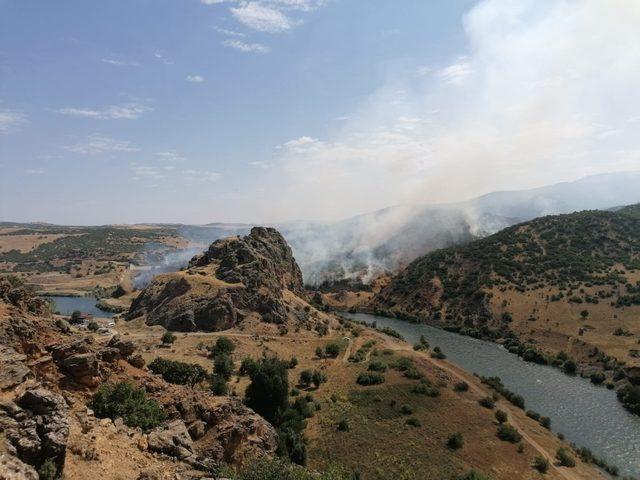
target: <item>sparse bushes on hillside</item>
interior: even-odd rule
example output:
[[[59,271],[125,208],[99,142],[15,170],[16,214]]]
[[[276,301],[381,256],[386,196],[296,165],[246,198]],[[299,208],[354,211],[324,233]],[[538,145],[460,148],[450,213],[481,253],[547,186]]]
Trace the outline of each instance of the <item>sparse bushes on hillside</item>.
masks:
[[[386,372],[388,366],[384,363],[379,361],[374,361],[369,364],[368,369],[370,371],[382,372]]]
[[[269,459],[267,458],[259,458],[246,463],[238,474],[234,474],[230,472],[225,472],[225,477],[229,476],[234,480],[356,480],[352,473],[347,471],[340,467],[334,465],[330,465],[321,473],[313,472],[297,465],[293,465],[286,461],[280,458]]]
[[[484,397],[478,401],[479,404],[485,408],[489,409],[493,409],[495,405],[495,403],[492,397],[486,396],[488,397]]]
[[[339,344],[335,342],[331,342],[325,346],[325,353],[327,357],[332,358],[337,358],[340,353],[340,346]]]
[[[235,349],[235,345],[232,340],[224,336],[218,337],[218,338],[213,346],[209,348],[211,357],[215,357],[219,355],[231,355]]]
[[[155,400],[148,398],[145,391],[126,382],[121,382],[116,384],[104,384],[98,388],[90,403],[96,417],[113,419],[122,418],[125,424],[131,427],[139,427],[146,431],[157,426],[166,418],[164,410]]]
[[[153,373],[161,375],[164,380],[170,383],[192,386],[204,380],[208,373],[199,365],[170,360],[159,357],[151,362],[148,366]]]
[[[508,416],[507,413],[502,410],[496,410],[494,414],[495,417],[499,424],[503,424],[504,423],[508,420]]]
[[[431,354],[431,357],[437,359],[444,359],[447,357],[446,356],[438,346],[435,346]]]
[[[575,467],[576,463],[574,459],[565,448],[559,448],[556,453],[556,458],[561,466],[568,467],[570,468]]]
[[[234,370],[234,364],[232,359],[230,355],[226,354],[218,354],[214,359],[214,370],[216,374],[222,376],[225,380],[229,380],[233,374]]]
[[[537,456],[534,458],[533,467],[534,469],[543,474],[547,473],[549,469],[549,463],[547,459],[541,456]]]
[[[479,472],[475,470],[472,470],[457,478],[457,480],[493,480],[492,478],[485,474]]]

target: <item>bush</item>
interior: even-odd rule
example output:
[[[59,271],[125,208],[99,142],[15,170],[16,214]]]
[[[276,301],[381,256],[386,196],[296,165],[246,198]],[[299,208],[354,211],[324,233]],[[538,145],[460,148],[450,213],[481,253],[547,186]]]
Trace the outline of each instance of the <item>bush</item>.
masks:
[[[563,365],[563,369],[565,373],[571,375],[575,374],[577,370],[577,366],[575,362],[575,361],[569,359],[565,361]]]
[[[125,424],[131,427],[139,427],[146,431],[159,425],[166,417],[164,410],[155,400],[147,398],[146,392],[126,382],[121,382],[116,384],[104,384],[98,388],[90,403],[96,417],[101,418],[112,418],[110,419],[122,418]]]
[[[327,375],[323,372],[316,370],[315,369],[312,375],[312,382],[316,388],[319,388],[322,383],[326,383],[327,381]]]
[[[549,463],[547,459],[541,456],[537,456],[534,458],[533,467],[534,469],[543,474],[547,473],[549,469]]]
[[[440,395],[440,393],[438,389],[428,384],[424,383],[419,383],[413,387],[411,391],[414,393],[419,394],[426,395],[432,397],[436,397]]]
[[[413,413],[413,409],[408,405],[405,404],[400,407],[400,412],[404,415],[409,415]]]
[[[218,354],[214,359],[214,369],[215,373],[222,376],[228,381],[233,374],[234,368],[234,364],[232,358],[227,354]]]
[[[421,426],[421,422],[415,417],[411,417],[407,419],[405,423],[410,426],[417,428]]]
[[[73,324],[79,324],[83,322],[82,317],[82,312],[78,310],[74,310],[71,315],[70,319],[70,323]]]
[[[297,357],[293,356],[289,361],[288,368],[290,369],[294,369],[298,364],[299,363]]]
[[[603,383],[605,381],[606,377],[604,373],[602,372],[596,372],[592,374],[591,373],[590,380],[591,382],[598,385]]]
[[[211,390],[214,395],[226,395],[228,391],[228,387],[226,379],[221,375],[214,374],[216,375],[212,375],[211,380],[210,386]]]
[[[375,372],[369,372],[365,373],[362,373],[358,375],[356,382],[358,384],[364,386],[376,385],[384,383],[385,379],[383,375],[379,373]]]
[[[499,425],[497,433],[498,438],[504,441],[507,441],[511,443],[518,443],[522,438],[517,429],[507,423]]]
[[[256,458],[244,464],[239,474],[235,476],[233,476],[234,480],[354,480],[355,478],[351,472],[347,472],[343,468],[333,465],[329,465],[322,474],[317,474],[279,458],[270,459],[266,458]]]
[[[337,428],[338,431],[345,432],[349,431],[350,427],[349,428],[349,424],[346,419],[345,421],[344,419],[338,423]]]
[[[459,477],[458,476],[458,480],[493,480],[488,476],[482,473],[478,472],[474,470],[472,470]]]
[[[330,342],[332,343],[327,344],[325,348],[325,352],[327,356],[331,358],[337,358],[340,352],[340,346],[339,344],[335,342]]]
[[[539,421],[540,419],[540,414],[536,412],[531,410],[527,410],[526,413],[526,415],[536,421]]]
[[[251,382],[246,390],[245,397],[245,403],[251,408],[266,419],[273,424],[278,424],[281,416],[288,406],[288,394],[289,390],[287,364],[276,358],[266,358],[257,362],[255,367],[249,374]]]
[[[547,429],[550,429],[551,427],[551,419],[548,417],[542,416],[544,417],[540,417],[539,421],[540,425]]]
[[[93,321],[87,325],[88,330],[95,332],[99,329],[99,326],[97,322]]]
[[[306,369],[308,370],[303,370],[300,374],[299,381],[300,385],[305,386],[303,387],[308,387],[312,384],[313,380],[313,372],[314,371]]]
[[[374,361],[376,362],[371,362],[368,367],[368,370],[371,371],[382,372],[386,372],[387,368],[387,365],[379,361]]]
[[[435,346],[431,354],[432,359],[433,358],[440,359],[444,359],[447,357],[446,356],[438,346]]]
[[[161,340],[162,343],[167,345],[175,343],[176,337],[172,332],[168,331],[167,331],[162,335]]]
[[[463,437],[461,433],[460,432],[456,432],[456,433],[451,434],[448,438],[446,445],[449,449],[453,450],[457,450],[463,447]]]
[[[242,359],[238,372],[239,375],[242,376],[248,375],[257,368],[257,361],[249,357],[246,357]]]
[[[496,410],[495,414],[494,415],[497,421],[501,424],[505,423],[508,419],[508,417],[507,413],[502,410]]]
[[[217,339],[215,344],[210,348],[210,356],[215,357],[219,355],[228,355],[232,354],[235,349],[235,345],[232,340],[224,336],[222,336]]]
[[[454,385],[454,391],[459,392],[465,392],[469,390],[469,386],[467,382],[463,381],[459,382]]]
[[[492,397],[486,396],[488,397],[484,397],[478,401],[479,404],[484,407],[488,409],[493,409],[495,405],[495,403]]]
[[[415,368],[411,368],[405,371],[404,370],[403,376],[410,379],[417,380],[424,378],[424,374]]]
[[[319,345],[315,350],[315,354],[318,358],[322,358],[324,357],[324,353],[321,347]]]
[[[568,452],[565,448],[559,448],[556,453],[556,458],[561,466],[572,468],[576,466],[575,460]]]
[[[58,472],[58,468],[54,460],[50,458],[46,459],[38,469],[38,473],[40,480],[57,480],[61,478]]]
[[[159,357],[151,362],[148,366],[153,373],[161,375],[164,380],[170,383],[192,386],[204,380],[208,373],[199,365],[170,360]]]

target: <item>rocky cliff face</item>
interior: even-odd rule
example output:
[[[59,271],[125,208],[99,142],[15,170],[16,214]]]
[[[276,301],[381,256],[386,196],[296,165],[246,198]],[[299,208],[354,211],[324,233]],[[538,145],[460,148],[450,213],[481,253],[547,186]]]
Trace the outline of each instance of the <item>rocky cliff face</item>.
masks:
[[[161,325],[170,330],[185,331],[216,331],[232,327],[253,311],[260,314],[263,320],[272,323],[285,323],[288,313],[283,294],[287,290],[299,296],[304,296],[302,275],[289,247],[281,234],[272,228],[254,227],[248,236],[216,240],[205,253],[192,258],[186,271],[157,276],[151,284],[143,290],[133,303],[126,318],[132,319],[144,316],[148,325]]]

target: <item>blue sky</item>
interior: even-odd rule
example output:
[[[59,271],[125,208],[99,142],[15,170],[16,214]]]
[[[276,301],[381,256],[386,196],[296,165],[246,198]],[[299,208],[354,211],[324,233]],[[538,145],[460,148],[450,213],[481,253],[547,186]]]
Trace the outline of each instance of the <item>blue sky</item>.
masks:
[[[460,200],[495,189],[530,187],[587,174],[638,167],[638,75],[637,28],[640,13],[636,2],[496,0],[477,1],[356,0],[70,0],[66,1],[0,0],[0,219],[78,224],[168,222],[331,220],[398,203]],[[591,49],[587,40],[596,27],[601,34]]]

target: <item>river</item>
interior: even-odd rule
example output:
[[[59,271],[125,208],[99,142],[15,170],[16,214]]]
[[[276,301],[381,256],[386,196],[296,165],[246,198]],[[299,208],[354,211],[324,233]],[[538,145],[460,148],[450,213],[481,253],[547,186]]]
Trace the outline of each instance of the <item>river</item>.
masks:
[[[103,311],[97,308],[96,305],[97,300],[93,297],[77,297],[55,296],[44,297],[51,300],[55,303],[55,311],[56,311],[63,315],[71,315],[73,311],[78,310],[84,313],[88,313],[96,317],[110,318],[114,316],[115,313]]]
[[[628,412],[617,399],[614,391],[594,385],[587,380],[577,376],[569,376],[554,368],[526,362],[495,343],[464,336],[429,326],[413,324],[395,319],[365,314],[343,314],[347,317],[368,323],[377,322],[378,327],[388,326],[401,333],[408,342],[415,344],[423,334],[432,347],[439,346],[450,361],[470,372],[485,376],[499,376],[506,388],[525,397],[526,407],[552,419],[553,432],[562,432],[567,440],[589,449],[612,465],[619,466],[621,476],[626,475],[640,476],[640,417]]]

